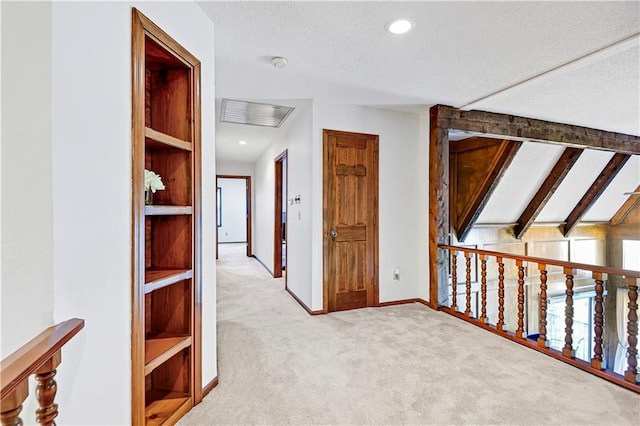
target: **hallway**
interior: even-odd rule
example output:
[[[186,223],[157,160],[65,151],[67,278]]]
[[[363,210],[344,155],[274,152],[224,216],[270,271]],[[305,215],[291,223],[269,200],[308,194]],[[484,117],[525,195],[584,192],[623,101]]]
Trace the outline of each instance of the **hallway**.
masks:
[[[532,424],[638,424],[640,396],[574,368],[420,304],[413,304],[348,311],[312,317],[284,290],[284,279],[272,279],[257,261],[244,255],[244,245],[222,245],[217,265],[218,293],[218,338],[219,384],[205,399],[182,419],[179,424]]]

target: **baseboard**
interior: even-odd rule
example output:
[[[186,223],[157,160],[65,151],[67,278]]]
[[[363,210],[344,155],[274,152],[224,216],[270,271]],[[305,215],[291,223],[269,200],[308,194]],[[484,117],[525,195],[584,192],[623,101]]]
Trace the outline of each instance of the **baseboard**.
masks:
[[[211,392],[218,384],[218,377],[216,376],[215,378],[206,385],[203,388],[202,392],[202,396],[203,398]]]
[[[256,259],[269,273],[273,278],[274,274],[266,265],[266,264],[261,261],[257,256],[253,255],[251,256]]]
[[[420,298],[413,298],[411,299],[406,299],[394,301],[384,302],[380,303],[379,306],[382,307],[398,305],[413,303],[420,303],[429,307],[430,307],[430,303],[425,300]]]
[[[418,300],[414,299],[402,299],[404,300],[400,300],[384,302],[379,303],[379,306],[382,307],[399,305],[406,304],[414,303]]]
[[[284,288],[302,307],[306,310],[309,315],[320,315],[325,313],[322,311],[313,311],[300,299],[288,288]]]

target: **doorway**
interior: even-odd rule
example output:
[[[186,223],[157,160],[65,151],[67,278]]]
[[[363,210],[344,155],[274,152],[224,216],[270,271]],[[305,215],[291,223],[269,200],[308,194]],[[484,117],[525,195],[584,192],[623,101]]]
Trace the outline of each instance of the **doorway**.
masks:
[[[288,199],[287,184],[287,149],[275,158],[275,179],[274,220],[274,278],[282,277],[285,270],[285,289],[286,287],[287,246],[287,203]]]
[[[216,259],[218,259],[219,253],[219,244],[230,243],[242,243],[246,244],[246,256],[250,257],[253,255],[252,246],[252,237],[251,188],[251,176],[223,175],[216,175]]]
[[[323,180],[324,184],[323,195],[323,266],[324,313],[328,312],[374,306],[379,306],[378,273],[378,153],[379,137],[375,135],[352,133],[330,130],[323,130]]]

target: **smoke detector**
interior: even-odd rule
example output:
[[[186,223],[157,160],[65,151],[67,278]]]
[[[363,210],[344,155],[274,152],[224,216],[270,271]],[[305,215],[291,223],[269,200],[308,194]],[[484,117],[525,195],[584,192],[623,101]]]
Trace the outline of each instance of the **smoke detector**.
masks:
[[[274,57],[273,57],[271,61],[274,67],[281,69],[287,66],[288,62],[287,58],[278,56]]]

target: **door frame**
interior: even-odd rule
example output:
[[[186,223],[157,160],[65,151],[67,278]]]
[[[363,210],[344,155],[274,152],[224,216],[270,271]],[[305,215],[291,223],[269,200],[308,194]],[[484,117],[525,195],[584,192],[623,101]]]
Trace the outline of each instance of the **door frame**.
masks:
[[[251,176],[243,175],[216,175],[216,192],[219,185],[219,179],[245,179],[246,197],[246,210],[245,214],[246,218],[246,236],[247,240],[246,255],[248,257],[253,257],[252,242],[252,229],[251,222],[252,224],[251,181]],[[216,259],[218,259],[218,232],[219,230],[217,226],[216,227]],[[217,219],[218,205],[217,197],[216,195],[216,226],[218,221]]]
[[[329,313],[329,244],[330,234],[333,224],[329,223],[328,218],[328,212],[329,194],[327,182],[330,176],[331,169],[328,159],[328,138],[332,135],[355,136],[368,139],[375,138],[374,169],[374,183],[375,189],[374,206],[373,241],[374,259],[373,302],[372,307],[376,307],[380,306],[379,301],[379,204],[379,135],[323,129],[323,229],[323,313]]]
[[[282,261],[282,237],[283,233],[282,222],[282,218],[283,208],[282,210],[283,198],[288,201],[288,150],[285,150],[274,159],[274,172],[275,174],[274,185],[274,255],[273,278],[279,278],[283,276]],[[288,217],[287,219],[284,230],[285,242],[285,246],[288,236]],[[283,183],[286,183],[286,190],[284,194],[282,189]],[[285,288],[287,288],[287,275],[285,272]],[[285,254],[286,263],[288,263],[287,252]],[[283,175],[283,165],[287,159],[284,171]],[[282,178],[286,175],[286,180]]]

